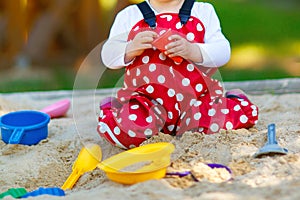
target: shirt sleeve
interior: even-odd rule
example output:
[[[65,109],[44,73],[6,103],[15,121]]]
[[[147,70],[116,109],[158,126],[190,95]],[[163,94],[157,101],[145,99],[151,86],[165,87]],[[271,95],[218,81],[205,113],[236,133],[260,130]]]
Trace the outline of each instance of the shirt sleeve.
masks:
[[[118,13],[111,28],[108,40],[103,44],[101,52],[101,58],[104,64],[105,65],[109,68],[113,69],[117,69],[121,68],[130,64],[131,63],[125,63],[124,59],[126,47],[128,42],[127,43],[127,38],[131,28],[131,26],[129,23],[130,20],[125,19],[129,19],[127,9],[125,9]]]
[[[200,19],[203,20],[204,25],[206,30],[204,39],[204,43],[198,43],[198,45],[202,54],[203,58],[203,62],[201,63],[197,63],[195,64],[201,65],[205,67],[219,67],[226,64],[229,61],[231,53],[230,44],[222,32],[219,19],[212,5],[206,2],[204,7],[207,11],[206,16],[201,16]]]

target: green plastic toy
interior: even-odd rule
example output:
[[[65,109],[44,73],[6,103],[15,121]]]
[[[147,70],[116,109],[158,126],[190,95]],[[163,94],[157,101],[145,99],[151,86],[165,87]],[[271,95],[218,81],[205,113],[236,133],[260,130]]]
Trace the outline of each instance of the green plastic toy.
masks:
[[[3,198],[10,195],[11,196],[15,198],[19,198],[26,194],[27,194],[27,192],[25,188],[11,188],[9,189],[5,192],[0,194],[0,199],[4,199]]]

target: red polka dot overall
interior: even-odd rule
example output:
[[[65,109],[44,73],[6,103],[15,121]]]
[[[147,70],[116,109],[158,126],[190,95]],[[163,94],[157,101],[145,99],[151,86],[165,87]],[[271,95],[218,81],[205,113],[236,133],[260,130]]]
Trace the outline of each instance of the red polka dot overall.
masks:
[[[100,135],[105,138],[111,143],[122,148],[132,148],[138,146],[148,138],[161,132],[166,134],[177,135],[183,134],[186,131],[195,131],[207,133],[215,133],[222,129],[229,129],[248,128],[253,126],[258,119],[258,109],[246,98],[227,98],[223,97],[223,88],[219,81],[213,79],[202,71],[194,64],[186,60],[180,63],[177,63],[163,54],[160,50],[154,49],[148,49],[140,56],[136,57],[133,63],[126,67],[123,88],[118,91],[117,98],[112,101],[110,106],[100,109],[99,122],[97,130]],[[154,30],[159,34],[170,28],[191,42],[203,43],[205,31],[204,26],[200,20],[192,16],[185,25],[181,25],[178,14],[173,13],[157,14],[157,28]],[[132,40],[138,32],[150,28],[142,19],[132,29],[128,37],[128,41]]]

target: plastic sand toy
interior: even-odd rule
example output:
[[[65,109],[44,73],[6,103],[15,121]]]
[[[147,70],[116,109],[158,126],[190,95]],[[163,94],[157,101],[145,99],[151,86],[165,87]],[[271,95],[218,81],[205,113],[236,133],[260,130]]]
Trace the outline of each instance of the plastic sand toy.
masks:
[[[279,146],[277,141],[276,140],[275,124],[272,124],[268,125],[268,132],[267,143],[261,148],[260,148],[258,152],[254,154],[254,157],[260,157],[264,155],[268,155],[279,154],[283,155],[288,153],[288,150]]]
[[[133,184],[144,181],[152,179],[159,179],[165,176],[167,167],[170,165],[170,156],[175,148],[173,144],[169,143],[157,143],[153,144],[149,144],[144,146],[134,148],[123,152],[109,158],[101,162],[102,155],[101,148],[97,145],[92,145],[82,148],[81,152],[79,153],[78,157],[73,166],[73,172],[66,181],[61,188],[65,190],[67,189],[71,189],[83,173],[94,170],[97,167],[104,171],[109,179],[116,182],[124,184]]]
[[[26,194],[27,192],[25,188],[11,188],[9,189],[5,192],[0,194],[0,199],[2,199],[7,196],[12,196],[14,198],[19,198]]]
[[[169,40],[169,37],[174,34],[172,30],[170,29],[169,29],[161,35],[152,42],[152,45],[158,49],[163,52],[167,51],[166,50],[165,46],[171,42],[173,42]],[[175,62],[180,63],[183,61],[183,58],[179,56],[174,56],[176,57],[171,57]]]
[[[42,112],[29,110],[24,110],[22,111],[11,112],[1,116],[0,120],[0,124],[2,139],[5,143],[10,144],[15,144],[34,145],[38,143],[42,140],[47,138],[48,134],[48,124],[50,120],[49,115]]]
[[[165,177],[167,167],[170,165],[170,160],[171,154],[175,148],[173,144],[169,143],[155,143],[143,146],[137,147],[126,151],[111,157],[105,160],[98,164],[98,168],[104,171],[109,179],[116,182],[124,184],[133,184],[144,181],[152,179],[159,179]]]
[[[191,172],[193,171],[183,171],[179,172],[167,172],[166,175],[171,176],[177,176],[181,178],[182,177],[184,177],[190,175],[192,177],[195,182],[199,182],[199,181],[196,176],[195,177],[193,173]],[[226,170],[230,175],[230,178],[226,181],[232,180],[232,172],[230,168],[224,165],[216,163],[206,163],[206,165],[212,169],[217,168],[222,168]]]
[[[100,147],[97,145],[89,145],[86,147],[82,148],[77,158],[77,159],[73,165],[71,174],[65,182],[61,188],[64,190],[68,189],[72,189],[73,187],[80,177],[80,176],[89,171],[90,171],[94,170],[97,166],[97,164],[101,161],[102,157],[102,153]]]
[[[65,194],[64,190],[63,190],[59,188],[53,187],[55,188],[44,188],[42,187],[38,189],[31,192],[29,192],[22,196],[20,197],[23,198],[34,197],[43,195],[58,196],[65,196]]]
[[[39,111],[46,113],[52,118],[56,118],[64,116],[68,110],[70,106],[70,100],[68,99],[64,99],[62,100],[61,100],[44,108],[41,110]]]
[[[68,110],[70,106],[70,100],[66,99],[59,101],[44,108],[40,111],[25,110],[13,112],[8,113],[0,117],[0,125],[2,137],[3,141],[8,144],[14,144],[35,145],[48,136],[48,128],[47,126],[51,118],[55,118],[64,116]]]

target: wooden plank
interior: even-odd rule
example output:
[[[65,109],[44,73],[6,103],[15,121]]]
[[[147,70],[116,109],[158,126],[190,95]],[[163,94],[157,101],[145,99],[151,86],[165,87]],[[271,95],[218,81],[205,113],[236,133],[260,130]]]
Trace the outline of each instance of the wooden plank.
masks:
[[[225,82],[224,85],[227,90],[237,88],[243,89],[247,94],[255,95],[270,94],[279,95],[277,94],[300,93],[300,78],[289,78],[285,79],[282,79],[250,81],[236,82]],[[94,89],[86,90],[64,90],[36,92],[6,93],[0,94],[0,96],[14,96],[20,94],[26,94],[33,99],[53,99],[68,98],[72,98],[75,93],[75,97],[81,97],[97,95],[105,97],[114,94],[117,88],[106,88],[104,89],[100,89],[92,90]],[[272,89],[272,92],[269,90]]]
[[[300,78],[285,78],[287,79],[283,79],[263,80],[246,81],[234,82],[225,82],[225,89],[228,90],[236,88],[239,88],[250,94],[258,95],[261,94],[268,94],[266,93],[273,94],[296,93],[300,93]]]

